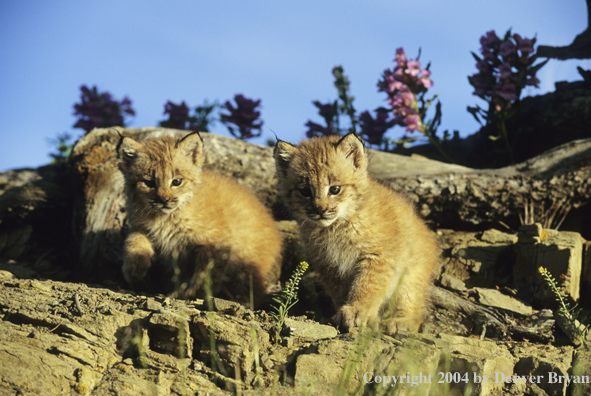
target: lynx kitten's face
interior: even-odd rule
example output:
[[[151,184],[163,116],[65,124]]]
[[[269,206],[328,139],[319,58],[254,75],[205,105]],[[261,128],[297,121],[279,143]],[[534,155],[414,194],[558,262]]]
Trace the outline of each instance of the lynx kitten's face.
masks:
[[[280,182],[280,189],[285,202],[296,219],[302,223],[311,221],[320,226],[327,227],[340,220],[347,221],[359,206],[366,180],[366,160],[363,146],[360,140],[352,134],[344,138],[337,136],[330,139],[313,139],[294,146],[284,142],[278,142],[275,152],[275,156]]]
[[[127,138],[122,141],[120,150],[122,158],[120,166],[126,180],[126,187],[131,195],[135,210],[145,214],[169,214],[184,206],[192,199],[194,190],[200,179],[200,163],[195,163],[201,156],[200,152],[195,153],[196,147],[183,141],[178,143],[172,138],[146,140],[140,143]]]

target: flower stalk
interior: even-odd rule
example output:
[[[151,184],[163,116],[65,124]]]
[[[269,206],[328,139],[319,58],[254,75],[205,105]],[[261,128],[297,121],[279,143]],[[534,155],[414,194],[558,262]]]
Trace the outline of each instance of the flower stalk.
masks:
[[[472,107],[468,106],[467,110],[471,113],[480,124],[491,125],[496,128],[498,136],[490,135],[491,140],[502,139],[512,164],[514,163],[512,148],[506,126],[506,121],[515,111],[515,107],[519,100],[523,89],[527,86],[539,87],[540,82],[536,75],[537,71],[546,64],[547,60],[534,65],[537,59],[534,48],[536,39],[523,38],[518,34],[512,34],[510,29],[501,40],[493,29],[480,38],[481,47],[479,56],[472,52],[478,72],[468,77],[469,82],[474,88],[473,94],[488,102],[488,109],[484,110],[478,106]]]
[[[437,95],[430,99],[425,99],[426,92],[433,86],[429,64],[423,70],[419,61],[420,53],[415,60],[408,60],[403,48],[397,48],[394,61],[396,65],[393,70],[387,69],[383,72],[382,79],[378,81],[378,90],[385,92],[388,96],[387,102],[391,107],[390,111],[394,116],[392,124],[406,127],[406,133],[412,133],[418,130],[434,146],[447,161],[454,162],[452,158],[443,150],[440,139],[436,136],[436,132],[441,122],[441,103],[437,101],[435,114],[432,120],[426,121],[427,113],[431,105],[438,97]]]
[[[570,305],[563,297],[554,278],[546,268],[540,266],[538,270],[552,290],[556,297],[556,299],[559,304],[558,314],[564,318],[565,318],[568,326],[579,338],[581,343],[586,346],[587,336],[590,327],[582,324],[577,320],[582,310],[575,305],[571,309]]]
[[[288,312],[299,300],[297,294],[299,287],[299,283],[303,275],[309,266],[307,262],[303,261],[297,267],[291,277],[287,285],[277,296],[273,297],[273,301],[278,305],[271,305],[275,312],[270,312],[270,314],[275,320],[274,326],[275,334],[275,339],[279,341],[281,331],[283,328]]]

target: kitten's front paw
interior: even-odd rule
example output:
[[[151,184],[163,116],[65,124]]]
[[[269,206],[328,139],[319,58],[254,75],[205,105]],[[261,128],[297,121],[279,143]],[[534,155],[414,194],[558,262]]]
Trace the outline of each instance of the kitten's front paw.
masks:
[[[400,331],[411,332],[418,332],[421,322],[418,318],[409,317],[405,318],[404,317],[400,318],[392,318],[387,321],[386,331],[385,332],[390,335],[394,335]]]
[[[129,259],[129,258],[125,260],[122,269],[123,275],[126,281],[131,284],[135,282],[141,281],[146,275],[150,266],[150,261],[134,259]]]
[[[359,327],[363,325],[367,322],[367,313],[353,306],[349,305],[343,305],[337,312],[335,316],[335,320],[338,325],[343,327],[347,331],[354,327]]]

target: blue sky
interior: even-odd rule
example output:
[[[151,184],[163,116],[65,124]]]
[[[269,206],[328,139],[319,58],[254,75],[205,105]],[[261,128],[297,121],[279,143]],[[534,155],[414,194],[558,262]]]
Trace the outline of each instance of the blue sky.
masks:
[[[296,142],[304,138],[306,120],[321,121],[312,100],[324,102],[337,99],[331,71],[335,65],[342,65],[350,80],[357,110],[373,109],[385,104],[385,94],[377,92],[376,84],[384,69],[392,67],[396,48],[404,47],[409,57],[415,57],[420,46],[423,66],[430,60],[434,85],[428,94],[439,94],[442,103],[443,121],[440,130],[459,130],[463,137],[478,131],[478,124],[466,110],[466,106],[484,102],[473,95],[466,77],[477,71],[470,51],[478,52],[480,36],[492,28],[500,35],[510,28],[525,37],[537,36],[539,45],[567,45],[588,26],[585,0],[459,0],[446,2],[431,0],[402,1],[300,0],[296,1],[178,0],[111,0],[91,1],[1,0],[0,8],[0,171],[16,168],[40,166],[49,162],[49,139],[68,131],[78,138],[83,131],[74,129],[73,104],[79,100],[79,85],[97,85],[100,91],[109,91],[117,99],[129,96],[138,115],[129,121],[129,127],[156,126],[163,118],[164,104],[169,100],[195,107],[206,99],[224,101],[239,93],[262,101],[263,137],[253,141],[262,144],[275,133],[283,140]],[[537,95],[554,90],[554,82],[579,80],[576,65],[591,69],[590,60],[559,61],[553,59],[540,71],[541,89],[527,88],[524,95]],[[390,137],[401,137],[404,128],[397,127],[390,131]],[[218,124],[212,132],[229,135],[224,126]]]

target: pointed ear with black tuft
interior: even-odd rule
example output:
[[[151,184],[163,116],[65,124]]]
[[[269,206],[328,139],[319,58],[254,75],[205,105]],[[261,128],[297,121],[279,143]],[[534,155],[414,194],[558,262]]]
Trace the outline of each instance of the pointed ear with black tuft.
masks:
[[[195,131],[178,140],[176,144],[176,148],[182,152],[186,156],[190,158],[193,163],[197,166],[202,166],[204,161],[203,145],[204,147],[203,141],[199,133]]]
[[[290,164],[298,149],[293,145],[289,143],[282,141],[278,139],[273,154],[278,172],[282,175],[286,175]]]
[[[140,143],[137,142],[131,138],[120,135],[121,137],[116,148],[118,159],[120,160],[119,165],[121,170],[124,171],[128,169],[137,157],[140,151],[141,147]]]
[[[344,153],[346,157],[351,159],[356,169],[365,170],[367,167],[367,158],[363,141],[359,137],[353,133],[350,133],[345,136],[336,144],[335,149]]]
[[[116,146],[116,151],[118,160],[119,159],[121,159],[120,150],[120,148],[125,137],[116,129],[114,129],[117,133],[119,136],[119,140]]]

